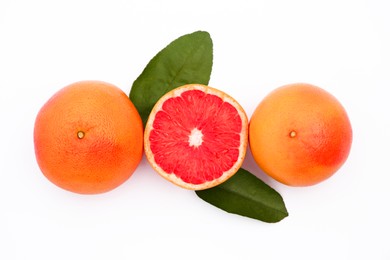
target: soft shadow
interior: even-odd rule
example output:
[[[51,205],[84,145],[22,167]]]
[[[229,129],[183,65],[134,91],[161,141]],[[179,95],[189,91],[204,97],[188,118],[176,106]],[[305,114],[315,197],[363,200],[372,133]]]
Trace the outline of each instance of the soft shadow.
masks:
[[[246,157],[241,167],[242,168],[248,171],[276,190],[286,185],[284,185],[278,182],[269,176],[259,167],[255,161],[249,148],[248,146]]]

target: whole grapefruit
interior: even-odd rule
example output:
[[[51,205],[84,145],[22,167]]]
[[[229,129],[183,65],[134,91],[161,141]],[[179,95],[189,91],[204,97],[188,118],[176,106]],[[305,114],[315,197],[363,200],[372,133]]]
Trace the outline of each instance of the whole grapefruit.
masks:
[[[49,99],[40,110],[36,118],[34,129],[34,143],[37,162],[43,174],[52,182],[63,189],[77,193],[86,194],[95,194],[109,191],[117,187],[129,178],[135,170],[141,160],[143,151],[143,128],[141,119],[136,109],[125,93],[114,85],[99,81],[81,81],[62,88]]]
[[[159,99],[152,110],[145,127],[144,142],[146,157],[154,169],[164,178],[181,187],[194,190],[208,189],[225,181],[237,172],[243,162],[247,150],[248,121],[244,110],[233,98],[221,91],[204,85],[190,84],[172,90]]]
[[[249,142],[251,151],[255,161],[265,173],[282,183],[292,186],[310,186],[323,181],[333,175],[344,163],[348,157],[352,142],[352,127],[346,111],[338,100],[328,92],[316,86],[302,83],[296,83],[277,88],[264,98],[256,108],[251,118],[249,126]]]

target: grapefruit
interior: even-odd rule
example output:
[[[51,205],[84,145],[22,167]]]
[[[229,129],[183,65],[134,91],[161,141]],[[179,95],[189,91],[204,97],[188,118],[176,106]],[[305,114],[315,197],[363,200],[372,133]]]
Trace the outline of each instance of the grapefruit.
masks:
[[[60,90],[49,99],[40,110],[36,118],[34,129],[34,145],[37,162],[43,174],[52,182],[63,189],[77,193],[86,194],[94,194],[106,192],[117,187],[130,177],[138,165],[142,157],[143,149],[143,127],[141,119],[136,109],[125,93],[120,89],[108,83],[97,81],[82,81],[70,85]]]
[[[162,177],[183,188],[194,190],[200,190],[210,188],[224,182],[238,171],[245,157],[247,145],[248,125],[248,120],[244,110],[234,99],[222,91],[201,84],[188,84],[170,91],[160,98],[152,110],[145,127],[144,144],[146,157],[150,164]]]
[[[314,85],[299,83],[284,86],[274,90],[262,100],[255,110],[251,118],[249,126],[249,145],[255,161],[265,173],[282,183],[292,186],[310,186],[323,181],[333,175],[344,163],[348,157],[352,142],[352,127],[346,111],[338,100],[328,92]]]

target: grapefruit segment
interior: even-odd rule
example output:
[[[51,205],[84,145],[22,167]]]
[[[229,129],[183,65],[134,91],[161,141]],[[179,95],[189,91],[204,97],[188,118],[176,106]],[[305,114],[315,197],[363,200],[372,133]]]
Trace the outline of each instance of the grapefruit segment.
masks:
[[[213,187],[223,182],[236,173],[242,164],[246,153],[248,133],[248,121],[244,110],[234,99],[221,91],[204,85],[190,84],[175,89],[164,95],[155,105],[146,124],[144,140],[146,157],[154,169],[163,177],[181,187],[194,190],[199,190]]]

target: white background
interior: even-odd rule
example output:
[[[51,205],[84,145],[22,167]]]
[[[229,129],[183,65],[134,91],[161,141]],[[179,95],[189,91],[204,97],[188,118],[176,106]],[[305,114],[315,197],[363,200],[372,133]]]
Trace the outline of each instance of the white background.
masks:
[[[0,0],[0,199],[0,259],[294,259],[390,259],[390,190],[389,186],[390,108],[390,7],[388,1],[363,0],[291,1],[214,1],[208,0],[188,1],[114,1],[44,1]],[[214,62],[210,85],[228,93],[240,102],[250,118],[256,106],[271,90],[288,83],[305,82],[320,86],[336,96],[348,112],[355,133],[349,160],[332,178],[318,185],[306,188],[294,188],[283,185],[265,176],[257,167],[249,154],[243,165],[283,195],[290,216],[277,224],[269,224],[224,212],[202,201],[192,192],[177,187],[166,181],[153,171],[144,158],[133,176],[125,183],[109,193],[92,196],[77,195],[57,188],[42,175],[35,160],[33,141],[33,127],[37,112],[47,99],[63,86],[79,80],[94,79],[113,83],[128,93],[133,82],[153,56],[170,42],[180,36],[198,30],[210,32],[214,45]]]

